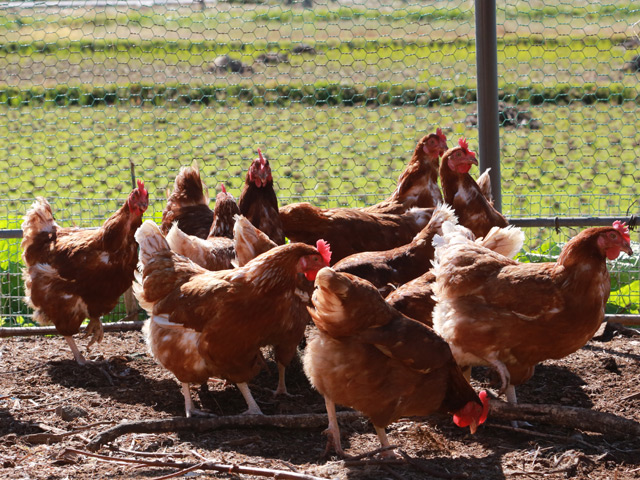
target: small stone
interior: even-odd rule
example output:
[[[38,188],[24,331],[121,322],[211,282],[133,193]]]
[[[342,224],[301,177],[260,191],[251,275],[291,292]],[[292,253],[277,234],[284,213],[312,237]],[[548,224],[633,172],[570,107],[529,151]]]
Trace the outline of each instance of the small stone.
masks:
[[[56,408],[55,413],[59,416],[66,421],[71,421],[76,418],[83,417],[88,415],[87,411],[80,407],[74,406],[60,406]]]
[[[609,357],[602,359],[601,363],[602,363],[603,368],[610,372],[615,373],[619,375],[621,373],[616,362],[614,358],[610,357]]]

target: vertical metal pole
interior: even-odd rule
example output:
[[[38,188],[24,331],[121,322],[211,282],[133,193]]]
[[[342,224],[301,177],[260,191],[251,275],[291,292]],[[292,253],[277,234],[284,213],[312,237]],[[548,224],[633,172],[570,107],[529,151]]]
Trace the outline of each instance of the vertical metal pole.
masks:
[[[490,176],[494,201],[494,206],[498,211],[502,211],[501,191],[498,93],[497,48],[496,13],[496,0],[475,0],[476,40],[477,83],[478,119],[479,153],[480,170],[484,172],[487,168],[491,168]]]

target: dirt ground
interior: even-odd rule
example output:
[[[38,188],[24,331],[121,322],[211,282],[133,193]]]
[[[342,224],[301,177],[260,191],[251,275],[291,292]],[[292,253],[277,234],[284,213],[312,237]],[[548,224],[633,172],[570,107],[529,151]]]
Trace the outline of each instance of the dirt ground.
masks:
[[[298,474],[298,478],[385,479],[463,478],[493,480],[509,478],[582,479],[640,479],[640,438],[618,438],[542,424],[526,427],[526,432],[514,430],[509,423],[490,418],[473,436],[454,425],[449,416],[437,415],[425,419],[400,421],[388,427],[389,439],[412,459],[384,463],[373,457],[347,462],[334,458],[322,458],[326,440],[321,429],[289,428],[221,429],[204,433],[126,434],[98,451],[99,455],[130,459],[198,463],[206,459],[212,462]],[[0,479],[95,479],[162,478],[182,469],[111,462],[65,450],[83,450],[96,434],[123,421],[177,417],[184,416],[184,405],[178,382],[150,358],[140,332],[106,333],[103,342],[92,349],[90,359],[105,360],[110,379],[97,366],[78,367],[62,337],[16,337],[0,341]],[[625,337],[618,334],[597,337],[584,348],[563,360],[546,362],[538,367],[532,380],[518,388],[519,402],[585,407],[640,421],[640,378],[640,337]],[[250,385],[265,415],[284,414],[324,413],[324,400],[309,386],[298,361],[289,370],[287,381],[291,397],[274,399],[269,391],[277,385],[277,368],[270,361],[270,371],[264,370]],[[196,404],[218,415],[236,415],[247,408],[236,386],[211,379],[207,391],[191,386]],[[364,419],[341,422],[343,446],[353,457],[380,447],[372,426]],[[178,475],[203,478],[265,478],[256,476],[196,470]],[[474,387],[489,387],[490,375],[483,368],[474,370]],[[82,351],[87,340],[80,340]]]

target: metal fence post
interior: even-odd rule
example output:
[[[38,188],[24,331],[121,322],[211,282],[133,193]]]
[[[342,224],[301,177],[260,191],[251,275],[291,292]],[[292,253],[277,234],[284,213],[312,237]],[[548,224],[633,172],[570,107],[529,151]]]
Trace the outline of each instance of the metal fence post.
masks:
[[[479,155],[480,169],[483,173],[487,168],[491,168],[490,174],[495,208],[502,211],[501,192],[499,120],[498,103],[497,42],[496,19],[496,0],[475,0],[476,46],[477,78],[478,125]]]

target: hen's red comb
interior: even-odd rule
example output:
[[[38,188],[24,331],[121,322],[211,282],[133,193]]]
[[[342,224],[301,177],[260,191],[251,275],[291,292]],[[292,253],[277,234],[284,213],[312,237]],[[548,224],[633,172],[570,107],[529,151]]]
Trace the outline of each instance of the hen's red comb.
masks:
[[[139,193],[144,194],[148,194],[148,193],[144,186],[144,181],[142,180],[137,180],[137,186]]]
[[[261,150],[258,147],[258,152],[260,163],[264,166],[266,163],[266,161],[262,154]]]
[[[460,138],[458,143],[464,152],[474,157],[475,159],[475,152],[469,150],[468,145],[467,139],[463,137],[461,138]]]
[[[442,131],[442,129],[437,127],[436,134],[442,141],[446,142],[446,137]]]
[[[330,265],[331,257],[332,252],[331,252],[329,243],[321,239],[316,242],[316,248],[322,257],[326,265],[328,266]]]
[[[221,185],[220,183],[221,187],[222,193],[225,193],[226,195],[227,192],[225,187],[224,184],[221,183]]]
[[[613,224],[613,228],[617,230],[627,242],[630,242],[630,234],[628,226],[623,222],[619,221],[614,221]]]

